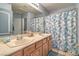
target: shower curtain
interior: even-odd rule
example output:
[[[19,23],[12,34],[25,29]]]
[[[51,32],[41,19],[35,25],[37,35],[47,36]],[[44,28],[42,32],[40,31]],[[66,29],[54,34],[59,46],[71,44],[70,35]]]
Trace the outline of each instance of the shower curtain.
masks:
[[[36,32],[44,32],[44,25],[45,27],[44,22],[44,17],[41,17],[32,19],[34,21],[31,21],[31,31]]]
[[[77,10],[75,9],[71,9],[73,10],[66,11],[59,13],[57,13],[57,14],[46,17],[45,22],[45,26],[46,24],[45,28],[45,32],[49,32],[48,33],[50,32],[52,35],[52,47],[57,48],[63,51],[67,51],[71,53],[76,54],[77,52],[76,44],[78,43],[77,36],[77,22],[76,24],[77,20]]]
[[[35,22],[32,23],[33,31],[42,32],[51,33],[52,35],[52,47],[59,49],[63,51],[71,52],[72,53],[76,54],[77,52],[77,48],[75,47],[78,41],[77,36],[77,9],[75,8],[73,9],[72,9],[65,11],[60,12],[44,17],[34,18],[33,21]]]

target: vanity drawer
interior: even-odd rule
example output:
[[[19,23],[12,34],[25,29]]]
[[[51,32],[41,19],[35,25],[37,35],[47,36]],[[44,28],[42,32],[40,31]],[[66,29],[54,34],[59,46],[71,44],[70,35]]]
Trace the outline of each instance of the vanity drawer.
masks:
[[[47,40],[45,39],[43,39],[43,44],[47,42]]]
[[[40,48],[38,47],[42,46],[42,40],[37,42],[36,43],[36,48]]]
[[[24,49],[24,54],[25,56],[29,56],[31,52],[35,50],[35,44],[33,44],[29,46]]]

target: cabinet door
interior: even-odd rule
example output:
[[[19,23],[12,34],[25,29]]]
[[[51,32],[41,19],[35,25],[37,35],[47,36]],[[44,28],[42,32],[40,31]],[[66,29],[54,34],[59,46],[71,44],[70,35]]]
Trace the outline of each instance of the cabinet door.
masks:
[[[24,49],[24,56],[30,56],[31,55],[31,51],[32,53],[35,49],[35,44],[33,44],[29,46]]]
[[[42,46],[42,40],[37,42],[36,43],[36,48],[38,48]]]
[[[11,55],[12,56],[23,56],[23,50],[20,50],[16,52]]]
[[[47,56],[48,52],[48,43],[44,43],[46,44],[43,44],[43,56]]]
[[[38,48],[30,54],[32,55],[30,56],[42,56],[42,46]]]

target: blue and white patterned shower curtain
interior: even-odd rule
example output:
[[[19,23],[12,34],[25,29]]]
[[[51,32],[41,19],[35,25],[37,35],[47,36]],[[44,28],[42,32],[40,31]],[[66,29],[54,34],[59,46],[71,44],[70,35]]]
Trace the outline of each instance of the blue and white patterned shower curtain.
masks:
[[[67,39],[66,37],[67,41],[66,39],[67,43],[67,48],[70,52],[74,51],[72,52],[77,52],[75,46],[78,42],[77,37],[77,22],[76,24],[77,20],[77,14],[76,10],[73,10],[69,11],[67,19],[66,23],[67,21],[67,32],[66,30],[67,34]]]
[[[45,28],[45,32],[50,32],[52,35],[52,47],[57,48],[64,51],[68,51],[72,53],[76,53],[77,52],[77,48],[75,47],[77,43],[77,24],[76,26],[77,18],[77,13],[76,9],[71,9],[73,10],[66,11],[59,13],[57,13],[57,14],[46,17],[45,21],[46,19],[45,24],[46,24]]]
[[[77,37],[77,24],[76,26],[77,22],[76,24],[77,20],[77,9],[74,8],[74,9],[69,10],[57,13],[44,17],[34,18],[33,21],[34,19],[34,23],[31,25],[35,25],[31,27],[35,28],[34,29],[34,31],[41,32],[51,33],[52,35],[52,47],[65,51],[68,51],[72,53],[76,53],[77,52],[77,48],[74,46],[76,45],[78,40]]]
[[[32,19],[33,21],[31,23],[31,30],[34,32],[44,32],[44,17],[41,17]]]

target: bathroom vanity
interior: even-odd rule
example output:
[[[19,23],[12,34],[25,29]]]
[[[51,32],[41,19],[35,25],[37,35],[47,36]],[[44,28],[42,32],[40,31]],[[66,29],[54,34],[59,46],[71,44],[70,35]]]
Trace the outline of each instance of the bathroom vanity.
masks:
[[[49,50],[51,50],[51,34],[41,34],[43,35],[34,34],[34,37],[27,37],[27,36],[25,37],[30,39],[28,40],[32,40],[30,41],[28,41],[23,44],[18,46],[14,46],[13,47],[11,46],[6,45],[8,44],[0,43],[0,52],[1,50],[0,55],[4,55],[17,56],[46,56],[47,55]],[[10,43],[10,45],[11,45],[11,44]],[[27,40],[27,39],[26,39],[26,40]]]

